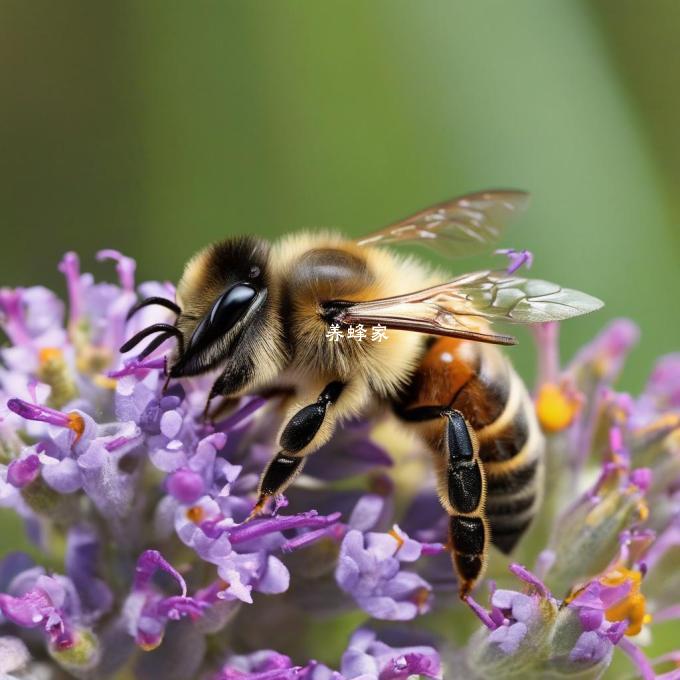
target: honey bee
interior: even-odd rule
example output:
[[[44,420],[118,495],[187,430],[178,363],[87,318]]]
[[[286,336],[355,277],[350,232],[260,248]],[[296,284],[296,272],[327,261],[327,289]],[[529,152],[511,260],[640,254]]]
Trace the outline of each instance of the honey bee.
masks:
[[[478,271],[453,278],[382,246],[410,242],[428,244],[455,257],[484,251],[500,237],[503,227],[527,205],[528,194],[517,191],[484,191],[438,204],[361,239],[352,240],[333,232],[291,234],[273,244],[252,236],[225,239],[203,249],[188,262],[177,288],[176,303],[160,298],[145,299],[130,310],[130,315],[148,304],[162,304],[177,313],[175,324],[157,324],[140,332],[121,348],[125,353],[149,335],[158,334],[141,353],[146,357],[172,336],[178,341],[168,363],[171,379],[218,370],[209,400],[219,395],[231,398],[278,390],[287,395],[282,401],[278,451],[262,474],[252,517],[260,513],[269,498],[285,491],[304,467],[306,458],[330,439],[338,422],[355,416],[373,417],[387,409],[418,435],[432,454],[441,504],[449,516],[449,546],[461,598],[465,598],[484,573],[490,543],[509,554],[529,526],[541,501],[544,443],[529,393],[507,358],[495,345],[513,345],[516,339],[492,330],[494,321],[528,324],[564,319],[597,310],[603,303],[592,296],[551,283],[495,271]],[[329,328],[341,333],[371,325],[389,330],[388,336],[329,341]]]

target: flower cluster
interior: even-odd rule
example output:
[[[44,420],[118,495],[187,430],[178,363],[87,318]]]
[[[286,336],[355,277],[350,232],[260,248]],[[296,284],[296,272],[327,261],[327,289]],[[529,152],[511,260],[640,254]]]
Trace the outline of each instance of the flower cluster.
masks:
[[[414,456],[363,421],[346,422],[314,457],[287,496],[275,498],[261,515],[251,519],[259,475],[274,453],[281,415],[278,397],[250,396],[220,405],[205,417],[212,376],[167,381],[164,358],[174,338],[149,340],[136,357],[118,351],[129,336],[152,324],[172,322],[170,309],[150,306],[127,318],[140,296],[174,300],[174,287],[166,283],[135,283],[135,262],[109,249],[97,257],[115,263],[118,283],[103,283],[80,271],[78,256],[69,252],[59,265],[68,287],[67,305],[45,287],[0,289],[0,322],[7,342],[0,350],[0,504],[3,523],[18,517],[33,548],[30,554],[9,551],[0,562],[0,671],[4,677],[177,678],[276,680],[387,680],[417,676],[428,678],[601,677],[621,650],[643,678],[677,678],[675,651],[651,660],[643,648],[654,640],[654,624],[680,618],[680,584],[674,570],[680,550],[680,355],[660,359],[643,394],[637,399],[614,391],[613,384],[638,333],[632,322],[616,321],[563,368],[559,364],[555,324],[536,328],[540,372],[535,394],[537,414],[547,437],[550,493],[516,559],[535,563],[531,571],[515,563],[507,571],[498,555],[491,554],[491,593],[487,607],[479,591],[464,604],[457,599],[446,543],[446,522],[424,457]],[[507,253],[514,268],[530,263],[530,253]],[[471,633],[468,638],[452,636],[450,623]],[[400,471],[406,465],[412,473],[406,481]]]

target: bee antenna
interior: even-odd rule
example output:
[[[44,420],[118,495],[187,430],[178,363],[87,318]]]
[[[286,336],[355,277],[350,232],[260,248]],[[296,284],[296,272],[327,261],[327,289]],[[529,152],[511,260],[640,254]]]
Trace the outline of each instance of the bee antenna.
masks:
[[[126,317],[126,320],[128,320],[141,309],[147,306],[154,305],[162,306],[172,311],[178,315],[182,312],[180,308],[176,303],[166,298],[160,297],[149,297],[137,303],[130,308]]]
[[[158,323],[143,329],[127,341],[121,346],[119,351],[123,353],[127,352],[137,345],[142,340],[148,336],[155,333],[161,332],[165,334],[169,337],[172,335],[178,338],[181,354],[184,350],[183,336],[180,330],[176,327],[172,325],[163,323]]]
[[[168,373],[164,382],[161,392],[164,395],[167,391],[170,381],[171,377],[169,373]]]
[[[148,344],[146,348],[138,355],[137,359],[141,360],[147,357],[169,338],[173,337],[174,334],[166,332],[164,332]]]

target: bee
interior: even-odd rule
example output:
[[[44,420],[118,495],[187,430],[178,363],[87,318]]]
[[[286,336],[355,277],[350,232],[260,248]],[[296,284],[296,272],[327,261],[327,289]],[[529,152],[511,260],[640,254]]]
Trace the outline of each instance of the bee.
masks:
[[[218,371],[207,402],[219,395],[229,398],[280,390],[283,395],[277,453],[263,471],[252,516],[262,511],[270,497],[283,493],[302,470],[308,457],[329,440],[339,422],[357,416],[372,418],[388,409],[423,441],[433,459],[441,505],[449,516],[448,545],[462,598],[466,597],[484,573],[490,543],[508,554],[528,528],[540,504],[544,465],[544,442],[528,390],[498,346],[516,344],[516,339],[491,328],[498,321],[526,324],[560,320],[597,310],[603,302],[587,294],[552,283],[496,271],[478,271],[453,277],[383,246],[413,242],[429,245],[454,257],[486,251],[500,236],[505,225],[527,205],[527,193],[501,190],[473,193],[434,206],[360,239],[352,240],[334,232],[290,234],[273,244],[253,236],[230,238],[207,246],[188,262],[177,288],[176,303],[160,298],[145,299],[130,310],[130,315],[150,304],[164,305],[178,315],[174,324],[156,324],[140,332],[120,349],[125,353],[149,335],[157,334],[140,355],[147,356],[170,338],[178,339],[167,366],[170,379]],[[389,330],[389,335],[329,341],[331,328],[338,334],[369,327]]]

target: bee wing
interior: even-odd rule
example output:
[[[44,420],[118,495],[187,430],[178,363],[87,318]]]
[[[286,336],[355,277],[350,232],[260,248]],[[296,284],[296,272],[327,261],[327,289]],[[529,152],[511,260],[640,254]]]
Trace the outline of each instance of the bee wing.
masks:
[[[597,310],[603,306],[602,301],[584,293],[541,280],[510,276],[503,272],[479,271],[461,276],[449,282],[409,294],[371,301],[347,304],[341,308],[336,320],[348,324],[356,323],[381,324],[388,328],[417,331],[430,334],[452,336],[505,345],[516,344],[515,337],[495,333],[489,330],[489,322],[500,321],[525,324],[562,320]]]
[[[492,190],[469,194],[432,206],[396,223],[357,240],[357,245],[383,245],[393,243],[417,242],[427,245],[452,257],[457,257],[486,251],[490,245],[498,241],[506,224],[517,214],[523,211],[528,203],[529,196],[526,192],[506,190]]]

